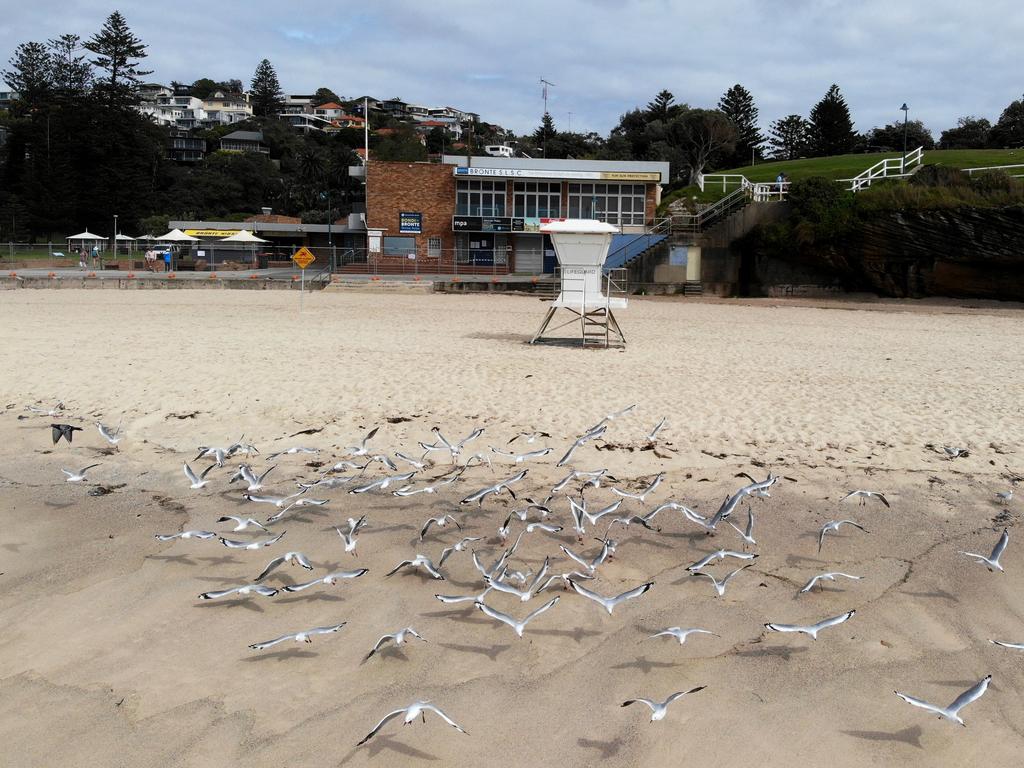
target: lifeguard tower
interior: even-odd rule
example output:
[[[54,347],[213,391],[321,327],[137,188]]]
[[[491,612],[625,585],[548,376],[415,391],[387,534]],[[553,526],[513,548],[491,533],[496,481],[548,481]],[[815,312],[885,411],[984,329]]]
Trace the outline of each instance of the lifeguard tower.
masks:
[[[553,339],[545,334],[559,309],[565,310],[573,316],[549,331],[554,331],[578,322],[583,346],[609,346],[612,340],[625,345],[625,339],[612,311],[626,309],[627,303],[625,296],[614,297],[610,295],[612,287],[603,270],[613,234],[620,232],[618,228],[605,222],[586,219],[569,219],[541,225],[540,232],[550,235],[560,267],[560,283],[559,290],[531,344]]]

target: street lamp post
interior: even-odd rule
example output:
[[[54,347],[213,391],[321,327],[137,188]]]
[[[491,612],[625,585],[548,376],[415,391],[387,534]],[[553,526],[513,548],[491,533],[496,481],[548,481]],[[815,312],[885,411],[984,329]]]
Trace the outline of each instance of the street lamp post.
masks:
[[[901,164],[901,174],[905,174],[905,167],[907,151],[907,138],[908,118],[909,106],[904,102],[900,108],[904,113],[903,151],[903,154]]]
[[[118,215],[113,213],[114,225],[113,242],[113,246],[112,250],[114,259],[117,260],[117,246],[118,224]]]

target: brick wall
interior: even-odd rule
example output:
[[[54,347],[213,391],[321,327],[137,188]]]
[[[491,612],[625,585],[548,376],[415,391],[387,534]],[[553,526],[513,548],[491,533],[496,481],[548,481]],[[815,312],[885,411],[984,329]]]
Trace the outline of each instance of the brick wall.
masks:
[[[367,227],[385,229],[384,236],[399,236],[399,212],[406,211],[422,213],[422,234],[416,236],[418,252],[426,254],[428,237],[440,237],[446,256],[456,247],[450,220],[455,211],[456,196],[453,166],[436,164],[372,161],[367,166]]]

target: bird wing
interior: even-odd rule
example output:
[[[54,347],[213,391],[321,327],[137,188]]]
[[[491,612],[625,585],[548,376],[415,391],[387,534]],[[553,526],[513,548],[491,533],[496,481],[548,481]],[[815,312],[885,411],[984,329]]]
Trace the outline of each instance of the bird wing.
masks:
[[[856,522],[851,520],[843,520],[839,521],[839,525],[846,524],[851,525],[861,530],[866,532],[866,530],[863,526]]]
[[[638,699],[628,700],[624,702],[619,706],[623,707],[627,707],[635,703],[641,703],[647,705],[652,711],[656,711],[657,707],[656,703],[650,700],[642,698],[636,698]]]
[[[590,563],[574,553],[563,545],[559,545],[559,547],[567,556],[587,570],[591,570]]]
[[[348,623],[346,622],[341,622],[340,624],[331,626],[316,627],[306,631],[306,635],[319,635],[337,632]]]
[[[521,599],[525,595],[529,594],[529,592],[524,590],[520,590],[497,579],[487,579],[486,581],[487,585],[497,591],[513,595]]]
[[[998,561],[1001,555],[1005,549],[1009,541],[1008,530],[1004,528],[1004,530],[999,540],[992,551],[991,555],[989,559],[994,562]],[[82,470],[83,473],[86,470]]]
[[[437,522],[436,518],[431,517],[427,520],[422,527],[420,531],[419,537],[421,541],[424,537],[428,531],[431,525]]]
[[[524,626],[534,619],[535,617],[548,610],[552,607],[559,601],[560,597],[556,596],[547,603],[529,614],[523,619],[522,623]]]
[[[363,662],[371,658],[387,640],[395,640],[395,635],[391,634],[386,634],[381,636],[372,648],[363,659]]]
[[[297,633],[284,635],[272,640],[251,644],[249,647],[255,650],[260,650],[268,648],[285,641],[295,639]]]
[[[204,600],[217,599],[238,592],[242,587],[228,588],[230,589],[210,591],[199,594],[199,598]]]
[[[549,570],[549,558],[546,556],[544,562],[526,591],[533,594]]]
[[[184,473],[189,480],[191,484],[195,485],[199,483],[200,479],[194,472],[188,464],[184,462],[183,467]]]
[[[409,566],[413,564],[413,561],[409,560],[405,560],[400,562],[397,566],[386,574],[386,576],[392,575],[403,567]]]
[[[991,674],[987,676],[970,688],[962,693],[951,703],[947,709],[951,714],[955,715],[964,707],[981,697],[986,691],[991,679]]]
[[[855,615],[856,610],[852,610],[842,615],[823,620],[811,626],[810,629],[816,631],[843,623],[847,621]]]
[[[285,561],[284,555],[271,560],[266,567],[254,580],[256,582],[262,581],[267,575]]]
[[[737,574],[743,570],[747,568],[752,567],[752,564],[747,564],[730,572],[722,579],[721,583],[723,587]]]
[[[467,733],[463,728],[448,716],[439,708],[431,704],[424,704],[422,707],[423,710],[428,710],[433,712],[443,719],[446,723],[463,733]],[[478,432],[482,432],[482,430],[478,430]]]
[[[356,744],[357,747],[362,745],[376,735],[383,726],[396,717],[403,714],[408,710],[404,709],[398,709],[387,714],[361,741]]]
[[[819,532],[818,543],[818,552],[820,553],[822,547],[823,541],[825,535],[829,529],[829,524],[825,524]]]
[[[893,691],[897,696],[912,705],[938,714],[944,717],[947,713],[942,708],[924,701],[915,697],[900,693],[899,691]]]
[[[218,464],[212,464],[203,471],[200,476],[200,479],[205,479],[206,476],[210,471],[219,466]]]
[[[708,555],[687,567],[686,570],[691,571],[698,571],[706,565],[714,560],[718,555],[717,551]]]
[[[480,600],[476,600],[474,605],[486,615],[492,618],[508,625],[514,628],[517,626],[518,622],[510,616],[497,610],[492,608]]]
[[[570,578],[568,581],[571,588],[582,596],[592,600],[607,608],[608,601],[602,596],[583,587]]]
[[[699,686],[686,691],[680,691],[673,693],[666,699],[665,704],[667,705],[684,696],[698,692],[704,689],[707,686]]]
[[[298,592],[319,584],[324,583],[324,577],[307,582],[296,584],[288,585],[282,588],[287,592]]]
[[[268,587],[263,585],[257,585],[253,587],[252,586],[252,590],[261,595],[267,597],[272,597],[278,594],[279,590],[275,588]]]
[[[444,580],[444,576],[439,571],[435,565],[429,559],[424,557],[421,563],[425,570],[435,579],[440,580]]]
[[[307,570],[313,570],[313,565],[309,561],[305,555],[300,552],[296,552],[294,555],[295,562],[303,568]]]
[[[243,549],[247,547],[251,542],[233,540],[222,537],[220,537],[220,540],[223,545],[229,548]]]
[[[654,582],[648,582],[635,588],[622,593],[610,599],[609,602],[613,605],[615,605],[626,600],[638,597],[648,591],[654,584]]]
[[[872,494],[881,501],[887,508],[891,508],[889,503],[883,494],[879,492],[876,492]]]
[[[811,590],[818,581],[824,575],[817,575],[812,577],[798,593],[805,593]]]
[[[82,476],[87,471],[92,468],[94,468],[100,465],[99,463],[95,463],[84,467],[78,471],[79,476]]]
[[[800,632],[807,633],[809,628],[805,626],[792,625],[769,622],[764,625],[768,629],[778,632]]]

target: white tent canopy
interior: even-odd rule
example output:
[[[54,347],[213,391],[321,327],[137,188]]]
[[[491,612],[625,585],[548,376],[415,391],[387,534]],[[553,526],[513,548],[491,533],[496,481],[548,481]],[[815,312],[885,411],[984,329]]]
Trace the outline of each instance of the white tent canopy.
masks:
[[[162,236],[155,238],[155,240],[161,241],[184,242],[198,242],[199,238],[188,235],[176,228]]]
[[[67,237],[67,240],[106,240],[109,238],[91,233],[87,230],[79,234]]]
[[[136,239],[129,236],[122,234],[118,234],[115,239],[118,241],[133,241]]]
[[[238,232],[222,239],[221,242],[261,243],[269,242],[266,240],[258,237],[248,230],[243,229]]]

